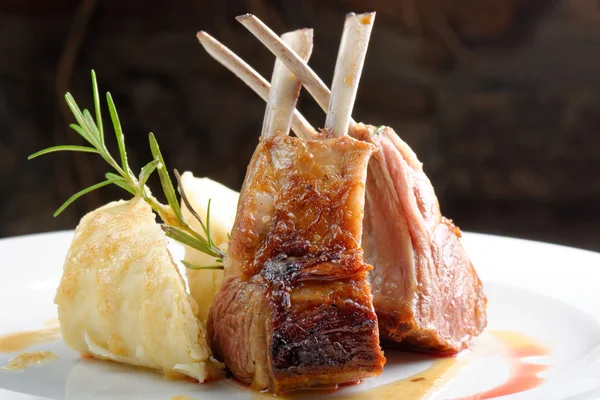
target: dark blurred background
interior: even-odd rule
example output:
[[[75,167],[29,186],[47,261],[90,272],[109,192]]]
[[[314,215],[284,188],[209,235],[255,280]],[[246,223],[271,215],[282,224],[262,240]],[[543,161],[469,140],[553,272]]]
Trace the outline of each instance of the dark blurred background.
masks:
[[[391,125],[416,151],[435,186],[444,212],[463,229],[537,239],[600,250],[600,181],[596,176],[600,163],[600,0],[391,0],[350,1],[224,0],[220,1],[0,0],[0,237],[74,227],[85,211],[124,195],[116,188],[104,188],[87,196],[56,219],[51,214],[71,194],[102,179],[108,167],[92,154],[58,153],[27,162],[26,155],[53,144],[84,144],[67,126],[73,120],[63,102],[64,92],[71,91],[82,106],[91,107],[90,68],[97,72],[102,90],[112,92],[124,127],[132,165],[136,170],[151,159],[146,135],[155,132],[169,167],[192,171],[198,176],[208,176],[239,190],[247,164],[258,140],[265,103],[204,52],[194,35],[204,29],[235,51],[265,76],[270,77],[274,59],[233,17],[251,11],[280,33],[307,26],[315,28],[315,48],[310,63],[329,85],[346,11],[378,11],[353,117],[366,123]],[[324,115],[305,93],[299,108],[316,127],[324,123]]]

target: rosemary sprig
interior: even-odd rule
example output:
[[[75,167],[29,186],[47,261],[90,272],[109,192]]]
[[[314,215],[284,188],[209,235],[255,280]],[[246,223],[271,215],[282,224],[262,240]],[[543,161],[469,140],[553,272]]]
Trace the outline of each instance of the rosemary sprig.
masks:
[[[128,164],[125,140],[116,108],[110,93],[106,92],[106,99],[115,134],[119,152],[120,163],[111,155],[105,144],[104,127],[102,121],[100,97],[95,73],[92,69],[91,74],[94,103],[95,119],[87,109],[81,110],[73,97],[70,93],[66,93],[65,99],[77,122],[70,125],[90,146],[66,145],[54,146],[35,153],[29,156],[30,160],[45,154],[61,151],[71,151],[95,153],[101,156],[114,170],[105,174],[105,180],[82,190],[73,195],[53,213],[56,217],[73,202],[84,195],[92,191],[108,185],[113,184],[125,190],[135,196],[139,196],[146,201],[165,223],[162,227],[168,237],[214,257],[219,265],[203,266],[195,266],[183,261],[182,262],[186,267],[196,269],[222,269],[224,254],[213,241],[210,230],[210,200],[208,207],[205,225],[191,206],[183,190],[178,172],[176,171],[179,192],[191,213],[200,221],[204,235],[194,230],[185,219],[158,144],[153,133],[149,133],[149,144],[154,159],[141,169],[140,174],[136,177]],[[155,169],[158,173],[168,205],[162,205],[152,194],[145,184]]]

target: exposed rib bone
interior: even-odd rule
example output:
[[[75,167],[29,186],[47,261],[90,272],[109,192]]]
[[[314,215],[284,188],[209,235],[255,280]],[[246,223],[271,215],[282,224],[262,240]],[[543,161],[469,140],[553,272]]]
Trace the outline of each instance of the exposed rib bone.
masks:
[[[269,94],[261,136],[268,137],[278,133],[288,134],[290,127],[292,116],[302,85],[300,81],[291,73],[279,59],[276,59],[271,82],[271,89]],[[312,52],[313,44],[313,29],[302,29],[282,35],[282,39],[304,60],[308,60]]]
[[[206,51],[211,56],[238,77],[265,101],[268,101],[270,88],[270,84],[248,64],[224,45],[204,31],[200,31],[196,36]],[[305,140],[309,140],[316,137],[317,133],[307,120],[296,110],[294,110],[291,126],[296,135]]]
[[[327,111],[329,104],[330,91],[320,78],[317,75],[298,55],[293,52],[285,42],[267,26],[255,16],[251,14],[246,14],[235,18],[241,23],[253,34],[279,59],[283,62],[286,66],[303,84],[324,111]]]
[[[340,137],[348,134],[348,129],[362,71],[375,16],[375,13],[358,14],[349,13],[346,18],[337,58],[332,87],[325,128],[330,136]]]

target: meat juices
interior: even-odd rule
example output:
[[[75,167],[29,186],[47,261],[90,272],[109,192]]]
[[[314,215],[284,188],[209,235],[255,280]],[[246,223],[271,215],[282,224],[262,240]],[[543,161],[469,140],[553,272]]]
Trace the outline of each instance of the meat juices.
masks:
[[[408,145],[401,140],[391,128],[381,128],[375,133],[375,127],[358,124],[352,134],[356,138],[375,144],[378,148],[370,162],[367,182],[364,227],[362,244],[367,262],[375,266],[369,274],[373,295],[374,306],[377,312],[381,337],[385,344],[415,350],[445,355],[456,353],[467,347],[468,340],[482,332],[486,325],[486,308],[487,300],[483,292],[482,285],[460,241],[461,232],[452,222],[441,215],[433,187],[422,169],[422,165]]]
[[[208,323],[209,337],[216,356],[224,361],[236,378],[258,389],[267,389],[279,393],[301,388],[328,388],[380,374],[385,360],[379,346],[379,334],[367,276],[371,267],[363,262],[361,243],[365,181],[368,161],[373,149],[372,145],[347,137],[307,142],[280,134],[261,140],[251,161],[241,193],[236,221],[232,231],[224,282],[217,294]]]

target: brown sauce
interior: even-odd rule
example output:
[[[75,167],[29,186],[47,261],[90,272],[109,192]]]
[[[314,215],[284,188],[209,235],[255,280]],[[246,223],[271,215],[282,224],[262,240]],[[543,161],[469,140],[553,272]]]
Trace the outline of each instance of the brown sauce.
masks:
[[[548,370],[551,365],[543,364],[532,364],[526,360],[531,357],[543,357],[549,354],[548,349],[526,335],[509,331],[492,331],[488,332],[501,344],[501,354],[510,365],[510,378],[505,382],[489,390],[454,400],[486,400],[530,390],[538,386],[544,382],[544,378],[539,375]],[[343,398],[352,400],[371,399],[423,399],[432,395],[444,386],[466,362],[466,358],[459,361],[456,357],[437,358],[430,367],[424,371],[404,379],[361,392],[345,394]],[[0,336],[0,352],[14,352],[21,351],[35,344],[56,340],[60,338],[60,329],[55,321],[48,321],[45,329],[16,333]],[[7,365],[2,368],[5,370],[21,370],[32,365],[37,365],[56,359],[57,355],[48,351],[22,353],[12,358]],[[295,395],[274,396],[268,393],[255,393],[254,399],[277,398],[298,398],[305,397],[308,393]],[[187,395],[171,397],[171,400],[195,400]]]
[[[368,390],[343,396],[344,399],[358,400],[377,399],[422,399],[434,393],[443,387],[446,382],[454,376],[454,372],[458,371],[462,362],[454,357],[437,358],[429,368],[410,377]]]
[[[53,327],[48,327],[44,329],[29,331],[15,333],[3,335],[0,336],[0,353],[9,353],[22,351],[36,344],[52,341],[56,340],[60,338],[60,329],[57,325]]]
[[[49,351],[42,351],[38,352],[32,352],[22,353],[10,359],[8,364],[1,369],[6,370],[12,370],[10,371],[22,370],[30,366],[35,365],[40,365],[43,363],[57,359],[58,357],[57,355]]]
[[[344,393],[343,395],[330,397],[333,399],[368,400],[375,399],[422,399],[426,395],[434,392],[442,387],[447,380],[454,376],[453,371],[457,371],[463,362],[454,357],[437,358],[429,368],[410,377],[368,390],[355,393]],[[284,400],[291,399],[296,399],[313,398],[314,396],[332,394],[335,390],[323,391],[318,391],[303,391],[291,394],[275,395],[271,393],[254,393],[253,400],[280,399]]]

